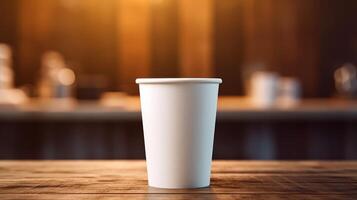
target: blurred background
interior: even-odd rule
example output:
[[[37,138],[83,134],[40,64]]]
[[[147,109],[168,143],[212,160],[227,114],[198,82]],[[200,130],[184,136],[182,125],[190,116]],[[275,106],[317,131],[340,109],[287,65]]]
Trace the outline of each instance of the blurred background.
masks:
[[[220,88],[214,152],[214,159],[357,159],[357,35],[357,1],[346,0],[141,0],[0,0],[0,159],[144,159],[144,146],[138,92],[135,77],[219,77],[224,80]]]

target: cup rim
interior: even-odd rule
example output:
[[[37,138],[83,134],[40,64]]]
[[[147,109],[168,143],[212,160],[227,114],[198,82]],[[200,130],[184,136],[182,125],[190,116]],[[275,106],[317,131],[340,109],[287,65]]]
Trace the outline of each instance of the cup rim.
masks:
[[[135,82],[138,84],[151,84],[170,83],[215,83],[220,84],[222,83],[222,79],[220,78],[137,78]]]

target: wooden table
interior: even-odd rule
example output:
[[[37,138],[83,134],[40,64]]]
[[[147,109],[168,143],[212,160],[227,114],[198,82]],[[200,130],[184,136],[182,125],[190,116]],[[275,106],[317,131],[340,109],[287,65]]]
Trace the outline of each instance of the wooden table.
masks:
[[[357,199],[357,161],[343,162],[331,162],[303,161],[299,162],[255,161],[214,161],[212,170],[211,187],[207,188],[186,190],[172,190],[151,188],[147,186],[146,170],[144,161],[0,161],[0,199],[116,199],[120,198],[125,199]]]

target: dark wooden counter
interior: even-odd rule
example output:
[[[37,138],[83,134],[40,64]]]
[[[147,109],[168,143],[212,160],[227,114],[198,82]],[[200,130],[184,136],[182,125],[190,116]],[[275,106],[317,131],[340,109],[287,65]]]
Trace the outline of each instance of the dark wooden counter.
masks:
[[[257,161],[214,161],[212,170],[211,187],[207,188],[186,190],[171,190],[151,188],[147,186],[146,170],[144,161],[0,161],[0,199],[130,199],[250,199],[357,199],[357,162],[327,162],[309,161],[295,162]]]
[[[14,106],[6,105],[0,105],[0,154],[0,159],[144,159],[144,145],[139,96],[123,96],[114,100],[106,101],[45,101],[30,99],[28,103]],[[357,101],[344,99],[303,99],[300,103],[290,106],[277,105],[269,108],[260,108],[253,105],[246,98],[234,96],[219,97],[215,138],[215,145],[214,158],[221,159],[233,159],[304,160],[326,160],[357,159]]]
[[[42,101],[34,99],[23,105],[0,105],[0,120],[5,121],[12,120],[40,120],[47,121],[52,120],[71,121],[96,120],[127,121],[127,120],[136,121],[141,120],[140,105],[139,97],[135,96],[128,96],[117,102],[113,102],[109,105],[99,101],[68,101],[64,100]],[[219,97],[217,116],[217,120],[263,120],[267,119],[272,120],[336,120],[353,120],[357,119],[357,101],[344,99],[305,99],[294,105],[287,106],[279,105],[263,108],[252,105],[248,99],[243,97],[229,96]]]

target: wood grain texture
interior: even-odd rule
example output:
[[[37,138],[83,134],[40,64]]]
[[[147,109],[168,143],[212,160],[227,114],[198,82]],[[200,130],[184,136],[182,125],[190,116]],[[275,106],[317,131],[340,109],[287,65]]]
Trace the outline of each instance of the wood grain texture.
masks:
[[[40,64],[41,55],[44,51],[49,50],[48,44],[51,39],[50,36],[51,30],[54,26],[55,12],[56,1],[52,1],[36,0],[32,1],[20,0],[18,3],[18,11],[18,41],[21,41],[18,46],[18,57],[20,58],[17,64],[19,65],[17,68],[17,79],[21,80],[30,79],[30,83],[36,83],[38,77]],[[24,84],[24,82],[20,81],[20,84]]]
[[[274,70],[284,76],[294,76],[301,80],[304,96],[309,97],[326,97],[334,94],[333,71],[346,62],[356,63],[356,37],[357,29],[355,24],[357,1],[313,0],[268,0],[264,1],[254,0],[222,0],[218,1],[208,0],[154,0],[150,1],[136,0],[109,0],[105,1],[91,0],[86,1],[54,0],[49,1],[43,0],[2,0],[0,4],[0,42],[7,42],[14,47],[14,65],[17,85],[35,84],[37,80],[42,52],[49,50],[60,51],[80,75],[103,76],[107,78],[111,90],[122,90],[129,93],[138,94],[137,87],[133,81],[135,77],[143,76],[158,77],[203,76],[218,76],[223,78],[225,83],[221,85],[221,95],[239,95],[243,94],[245,72],[262,65],[269,70]]]
[[[238,95],[243,95],[243,81],[241,80],[243,76],[242,66],[244,51],[245,50],[243,36],[244,30],[248,32],[248,29],[243,29],[243,3],[248,3],[250,2],[226,0],[222,0],[218,1],[214,1],[214,55],[213,53],[214,59],[214,75],[223,79],[225,83],[220,85],[220,94],[231,95],[233,94]]]
[[[25,1],[27,0],[19,0],[17,7],[17,23],[14,23],[17,29],[16,38],[14,56],[17,81],[18,85],[27,84],[31,84],[36,85],[38,80],[40,71],[42,54],[48,51],[52,50],[60,52],[64,57],[69,67],[73,68],[78,75],[84,76],[89,74],[104,75],[109,78],[110,87],[116,84],[116,69],[112,68],[117,64],[116,39],[116,9],[114,1],[105,1],[99,2],[95,0],[88,0],[85,4],[76,2],[55,0],[51,1],[41,0]],[[77,75],[78,80],[82,79]]]
[[[250,199],[348,199],[357,198],[357,162],[324,162],[310,161],[306,162],[244,161],[214,161],[212,170],[211,187],[207,188],[187,190],[182,189],[174,190],[151,188],[147,186],[146,170],[144,161],[133,160],[135,161],[0,161],[0,199],[98,199],[112,199],[116,198],[131,199],[137,198],[142,199]]]
[[[169,77],[167,78],[179,76],[178,53],[178,29],[179,31],[178,22],[178,12],[177,5],[179,3],[175,0],[151,0],[152,15],[151,32],[152,41],[151,54],[152,60],[151,65],[151,76],[160,78]]]
[[[137,87],[134,83],[136,78],[141,77],[146,77],[150,76],[151,56],[151,6],[151,2],[146,0],[124,0],[122,1],[118,1],[118,18],[117,22],[118,50],[119,76],[121,89],[130,93],[137,93]]]
[[[305,2],[290,0],[267,0],[263,2],[258,0],[245,0],[242,4],[242,17],[243,53],[242,51],[244,65],[242,73],[246,70],[251,70],[255,68],[269,70],[277,72],[283,76],[290,76],[298,78],[301,82],[304,95],[312,97],[317,96],[321,88],[318,88],[318,79],[325,71],[318,69],[320,58],[320,46],[319,34],[321,30],[319,26],[326,22],[320,21],[320,5],[321,1],[315,0]],[[239,26],[236,22],[231,26]],[[329,74],[329,79],[332,79]]]
[[[193,1],[189,0],[178,0],[179,30],[179,46],[180,73],[182,77],[209,77],[213,75],[212,71],[213,41],[213,0],[197,0]]]

